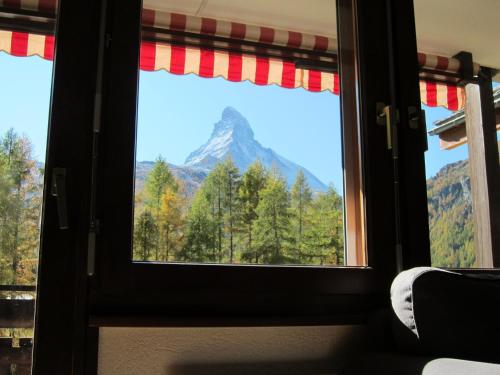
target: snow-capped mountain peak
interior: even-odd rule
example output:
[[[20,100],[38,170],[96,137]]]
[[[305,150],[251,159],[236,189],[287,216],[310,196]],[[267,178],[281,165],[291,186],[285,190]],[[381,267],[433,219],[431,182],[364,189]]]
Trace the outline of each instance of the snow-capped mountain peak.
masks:
[[[234,137],[246,139],[254,139],[254,134],[248,122],[238,111],[231,107],[227,107],[223,110],[221,120],[215,124],[212,136],[213,137],[223,133],[232,132]]]
[[[185,166],[192,167],[203,168],[209,170],[219,162],[230,156],[242,174],[248,167],[248,166],[258,159],[268,168],[278,168],[286,179],[289,185],[293,184],[297,173],[300,169],[303,171],[310,185],[313,190],[321,191],[326,190],[326,185],[304,168],[294,163],[279,155],[271,149],[263,147],[254,137],[253,131],[247,120],[235,109],[231,107],[226,107],[222,113],[221,120],[214,124],[214,128],[210,139],[203,145],[189,155],[185,162]]]

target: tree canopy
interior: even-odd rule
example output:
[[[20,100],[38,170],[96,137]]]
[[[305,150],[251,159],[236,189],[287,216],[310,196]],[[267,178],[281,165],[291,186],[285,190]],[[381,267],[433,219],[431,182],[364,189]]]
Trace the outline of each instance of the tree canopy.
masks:
[[[177,179],[163,159],[158,158],[146,180],[143,191],[138,192],[136,201],[135,248],[134,252],[136,260],[227,263],[282,264],[343,264],[342,200],[332,187],[325,192],[312,192],[303,172],[299,172],[294,183],[290,189],[278,170],[267,170],[258,159],[242,174],[229,157],[214,166],[201,185],[191,196],[184,191],[181,181]]]

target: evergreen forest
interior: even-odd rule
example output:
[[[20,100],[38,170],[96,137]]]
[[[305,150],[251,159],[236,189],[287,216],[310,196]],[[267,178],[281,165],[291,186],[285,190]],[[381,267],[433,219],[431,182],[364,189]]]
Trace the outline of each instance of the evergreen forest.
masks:
[[[33,158],[31,141],[25,136],[20,136],[11,128],[0,139],[0,284],[10,284],[15,285],[22,284],[35,285],[37,268],[42,189],[43,171],[38,162]]]
[[[134,237],[134,259],[144,261],[273,264],[295,264],[338,265],[344,262],[342,197],[331,186],[324,192],[313,192],[302,172],[298,173],[292,186],[288,188],[286,181],[277,169],[267,169],[257,160],[242,174],[229,157],[215,165],[195,193],[188,192],[182,181],[175,177],[165,160],[159,157],[147,176],[142,189],[136,193]]]

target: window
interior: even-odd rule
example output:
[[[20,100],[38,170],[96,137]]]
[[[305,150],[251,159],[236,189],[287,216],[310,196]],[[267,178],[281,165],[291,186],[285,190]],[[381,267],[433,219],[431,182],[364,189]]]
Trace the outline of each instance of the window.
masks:
[[[91,307],[96,324],[137,311],[144,315],[204,317],[281,314],[305,318],[345,309],[364,309],[384,302],[375,296],[396,272],[392,157],[385,146],[386,129],[376,125],[375,103],[388,100],[387,51],[385,26],[371,23],[375,12],[386,18],[385,10],[368,4],[361,10],[342,0],[332,21],[330,12],[301,6],[286,15],[272,4],[259,3],[264,12],[258,15],[233,8],[228,3],[219,8],[206,7],[201,18],[187,5],[164,3],[161,8],[149,9],[138,4],[120,4],[107,28],[113,37],[106,55],[103,125],[99,135],[99,168],[96,216],[98,223]],[[306,252],[322,250],[303,241],[304,248],[295,246],[300,240],[297,218],[298,206],[291,203],[297,172],[288,177],[268,160],[256,160],[257,151],[291,163],[287,165],[325,180],[337,172],[333,163],[342,160],[342,178],[333,178],[337,204],[331,212],[314,211],[315,199],[328,198],[325,192],[314,192],[310,180],[312,220],[326,219],[335,236],[319,234],[315,240],[328,249],[332,239],[343,238],[342,254],[330,252],[331,257]],[[269,205],[254,206],[262,221],[250,220],[252,239],[232,210],[245,199],[245,191],[217,182],[226,179],[230,171],[242,180],[251,164],[265,178],[263,199],[272,192],[285,203],[281,207]],[[235,155],[208,154],[224,141],[226,127],[234,129],[256,149],[239,169]],[[276,236],[269,235],[267,207],[289,213],[288,237],[273,255]],[[315,44],[324,50],[325,42],[317,28],[327,31],[327,36],[335,38],[333,53],[314,50]],[[262,119],[282,116],[290,123],[285,133],[283,124],[270,124]],[[189,225],[206,225],[208,230],[193,231],[189,247]],[[322,228],[306,226],[308,242]],[[321,161],[330,159],[327,178],[322,177]],[[331,117],[319,123],[314,116],[314,110]],[[178,224],[188,228],[187,235],[170,230]],[[168,239],[164,220],[172,211]],[[316,119],[304,125],[295,122],[301,118]],[[274,35],[273,43],[263,43],[266,35]],[[244,197],[228,204],[236,192]],[[375,46],[381,58],[372,60]],[[327,151],[312,148],[326,144]],[[352,15],[359,12],[356,24]],[[280,116],[281,108],[289,108]]]
[[[336,69],[335,10],[333,3],[315,9],[308,17],[319,17],[329,27],[320,35],[306,34],[302,30],[313,25],[307,17],[287,12],[272,21],[279,24],[286,16],[297,17],[305,24],[290,31],[268,27],[243,24],[237,15],[244,7],[232,13],[232,22],[204,17],[218,11],[209,7],[204,10],[201,17],[151,9],[145,1],[140,64],[136,158],[133,257],[137,261],[253,264],[344,265],[344,241],[342,148],[340,122],[339,79]],[[208,47],[202,38],[216,37]],[[181,34],[199,33],[199,40]],[[177,40],[171,34],[176,31],[181,33]],[[260,46],[254,53],[256,41]]]

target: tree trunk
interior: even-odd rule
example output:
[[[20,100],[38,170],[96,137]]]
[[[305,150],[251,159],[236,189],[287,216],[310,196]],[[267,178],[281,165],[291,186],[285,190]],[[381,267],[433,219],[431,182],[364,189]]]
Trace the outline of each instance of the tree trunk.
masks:
[[[222,261],[222,215],[221,208],[222,210],[221,203],[221,189],[220,184],[219,182],[218,191],[218,224],[217,222],[218,228],[218,251],[219,263],[223,262]]]
[[[14,286],[17,284],[17,271],[19,260],[18,248],[19,240],[19,233],[20,219],[22,208],[22,204],[20,203],[21,199],[21,182],[19,182],[17,186],[16,198],[18,206],[16,212],[15,224],[14,231],[14,240],[12,246],[12,269],[13,273],[12,278]]]
[[[168,262],[169,256],[170,239],[169,235],[170,235],[169,227],[167,223],[166,230],[166,256],[165,261]]]
[[[278,259],[280,252],[280,244],[278,232],[277,223],[277,215],[276,208],[274,205],[273,210],[273,225],[275,237],[275,242],[276,246],[275,251],[275,256],[276,260]]]

